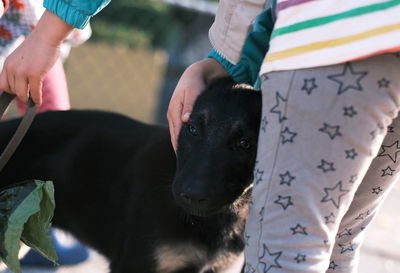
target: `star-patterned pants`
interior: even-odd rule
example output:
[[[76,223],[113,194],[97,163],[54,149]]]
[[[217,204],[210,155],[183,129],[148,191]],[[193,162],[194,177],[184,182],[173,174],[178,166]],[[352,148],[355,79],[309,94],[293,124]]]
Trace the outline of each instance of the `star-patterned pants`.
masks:
[[[272,72],[262,76],[263,111],[260,132],[257,162],[254,172],[254,186],[249,218],[246,228],[245,273],[257,272],[308,273],[340,272],[351,273],[357,272],[358,257],[364,231],[376,213],[384,199],[398,178],[400,157],[400,119],[395,119],[400,109],[400,54],[381,55],[345,64],[293,71]]]

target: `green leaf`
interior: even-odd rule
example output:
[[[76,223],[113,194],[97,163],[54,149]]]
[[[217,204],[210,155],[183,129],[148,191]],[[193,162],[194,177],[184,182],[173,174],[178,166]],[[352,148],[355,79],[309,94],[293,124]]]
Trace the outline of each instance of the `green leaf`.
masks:
[[[37,180],[29,180],[8,187],[0,191],[0,258],[14,273],[21,273],[21,270],[18,255],[21,240],[26,244],[31,247],[50,260],[56,262],[57,258],[56,253],[51,243],[51,239],[47,234],[50,227],[55,208],[54,193],[54,187],[52,182],[45,182]]]

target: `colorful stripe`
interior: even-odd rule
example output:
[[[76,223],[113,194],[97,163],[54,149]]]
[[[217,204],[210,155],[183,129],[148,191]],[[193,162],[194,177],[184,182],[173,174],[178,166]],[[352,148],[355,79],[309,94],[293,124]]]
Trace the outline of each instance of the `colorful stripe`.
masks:
[[[329,16],[317,18],[301,22],[288,26],[276,29],[272,32],[271,39],[272,39],[278,36],[303,30],[310,28],[314,28],[323,25],[337,21],[358,16],[363,15],[374,12],[381,11],[391,8],[395,6],[400,5],[400,0],[391,0],[391,1],[369,5],[347,11]]]
[[[331,47],[340,46],[346,44],[356,42],[365,39],[380,35],[385,33],[393,31],[400,30],[400,23],[394,24],[376,28],[368,31],[340,38],[325,41],[317,42],[277,52],[268,54],[266,60],[263,62],[269,62],[279,60],[317,50],[325,49]]]
[[[312,1],[317,1],[315,0],[286,0],[288,1],[280,2],[277,6],[277,11],[280,11],[291,7],[294,6],[298,5]]]

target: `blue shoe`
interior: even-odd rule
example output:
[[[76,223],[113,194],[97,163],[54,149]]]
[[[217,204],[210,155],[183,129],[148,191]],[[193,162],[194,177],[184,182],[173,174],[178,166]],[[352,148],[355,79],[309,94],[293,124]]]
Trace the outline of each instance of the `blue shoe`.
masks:
[[[61,266],[69,266],[78,264],[83,262],[87,260],[89,256],[88,249],[82,245],[78,243],[67,247],[60,244],[52,231],[48,234],[52,237],[52,242],[55,248],[56,252],[58,256],[58,264]],[[54,267],[55,265],[50,261],[45,258],[35,251],[34,250],[30,250],[21,261],[21,265],[25,266],[38,267]]]

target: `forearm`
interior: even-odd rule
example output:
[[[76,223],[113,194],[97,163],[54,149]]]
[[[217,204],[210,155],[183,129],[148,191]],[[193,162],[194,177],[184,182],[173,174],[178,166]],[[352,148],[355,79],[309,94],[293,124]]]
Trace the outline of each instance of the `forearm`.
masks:
[[[58,47],[62,42],[69,34],[74,28],[68,24],[56,15],[50,11],[46,10],[41,18],[38,23],[31,35],[38,39],[38,41],[50,46],[54,47]]]

